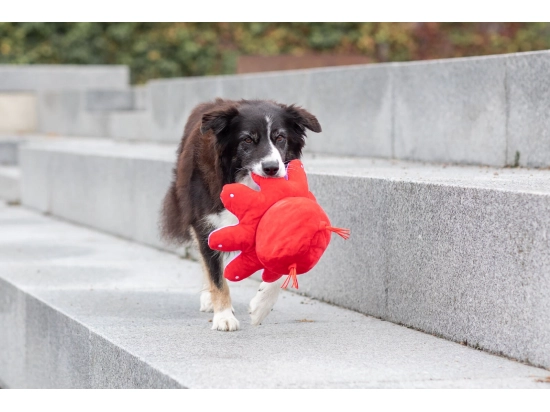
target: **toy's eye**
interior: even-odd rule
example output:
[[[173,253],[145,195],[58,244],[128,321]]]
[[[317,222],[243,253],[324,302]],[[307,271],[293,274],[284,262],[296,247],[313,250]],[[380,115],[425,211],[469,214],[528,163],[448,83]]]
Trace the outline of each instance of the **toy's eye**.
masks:
[[[248,144],[254,143],[253,142],[252,138],[248,137],[243,141]]]
[[[276,142],[279,143],[283,142],[287,139],[284,136],[280,135],[278,137],[277,135]]]

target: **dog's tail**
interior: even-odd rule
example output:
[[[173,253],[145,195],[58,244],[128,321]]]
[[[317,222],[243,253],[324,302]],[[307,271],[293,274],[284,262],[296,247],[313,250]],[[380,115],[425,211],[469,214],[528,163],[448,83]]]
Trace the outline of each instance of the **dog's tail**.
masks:
[[[171,185],[166,194],[163,203],[160,222],[160,231],[162,240],[168,243],[182,243],[190,241],[191,239],[188,222],[182,221],[182,216],[175,181]]]

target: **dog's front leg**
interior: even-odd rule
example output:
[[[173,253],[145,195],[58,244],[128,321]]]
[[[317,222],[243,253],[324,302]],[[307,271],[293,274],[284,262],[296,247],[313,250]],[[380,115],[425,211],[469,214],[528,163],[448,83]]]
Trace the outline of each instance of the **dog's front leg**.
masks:
[[[271,283],[263,282],[261,283],[257,293],[250,303],[249,311],[251,318],[251,325],[259,325],[269,314],[277,301],[284,279],[283,278]]]
[[[212,330],[234,331],[239,329],[239,322],[234,315],[231,300],[229,288],[227,282],[223,276],[223,258],[222,254],[209,248],[208,243],[208,235],[212,230],[212,228],[204,227],[194,228],[204,270],[206,277],[206,288],[201,295],[201,311],[214,311]]]

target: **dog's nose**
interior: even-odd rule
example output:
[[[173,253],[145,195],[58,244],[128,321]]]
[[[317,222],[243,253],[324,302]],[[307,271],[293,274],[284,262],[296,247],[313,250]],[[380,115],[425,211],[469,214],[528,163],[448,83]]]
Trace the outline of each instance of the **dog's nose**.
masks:
[[[277,174],[279,169],[279,163],[276,161],[264,161],[266,162],[262,162],[262,168],[264,172],[267,176],[273,176]]]

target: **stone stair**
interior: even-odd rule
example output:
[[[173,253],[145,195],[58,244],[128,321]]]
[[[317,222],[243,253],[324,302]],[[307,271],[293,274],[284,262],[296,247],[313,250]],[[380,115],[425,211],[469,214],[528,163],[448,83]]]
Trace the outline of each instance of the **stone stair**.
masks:
[[[7,350],[0,354],[0,384],[12,387],[547,387],[550,364],[550,125],[542,112],[550,104],[549,51],[477,58],[306,70],[255,75],[155,80],[138,87],[126,87],[118,80],[108,87],[41,89],[37,91],[38,133],[17,141],[18,155],[6,155],[15,160],[0,169],[0,197],[15,203],[4,194],[19,183],[21,207],[3,207],[0,239],[5,245],[0,275],[1,330],[19,331],[17,336],[0,335]],[[333,222],[353,230],[350,241],[333,241],[314,271],[300,279],[300,295],[286,292],[262,327],[255,328],[246,323],[246,306],[257,286],[254,279],[234,286],[235,308],[244,328],[234,335],[209,331],[208,316],[197,312],[200,278],[194,247],[169,248],[159,240],[158,219],[161,202],[170,181],[176,146],[189,111],[198,103],[219,96],[233,98],[267,98],[302,104],[318,116],[325,132],[309,137],[304,161],[312,190]]]
[[[289,292],[283,292],[272,314],[259,326],[251,326],[247,320],[247,305],[259,283],[249,279],[232,287],[233,304],[243,329],[232,334],[210,330],[212,315],[198,311],[202,276],[199,264],[174,255],[39,214],[19,207],[0,207],[0,386],[10,388],[549,388],[549,372],[374,318]]]
[[[18,149],[19,139],[15,137],[6,135],[0,135],[0,199],[11,204],[17,204],[20,200],[20,172],[17,166],[18,162]]]
[[[441,165],[376,159],[306,155],[304,161],[312,190],[333,221],[352,230],[352,238],[346,242],[334,241],[312,274],[300,280],[300,291],[308,296],[360,312],[543,367],[550,367],[550,328],[544,320],[550,315],[550,233],[550,171],[544,170]],[[161,249],[166,248],[159,239],[157,222],[162,199],[169,184],[175,155],[173,146],[125,143],[102,140],[70,138],[36,141],[21,148],[20,159],[23,173],[22,203],[37,210],[80,224]],[[185,257],[191,252],[179,251]]]

